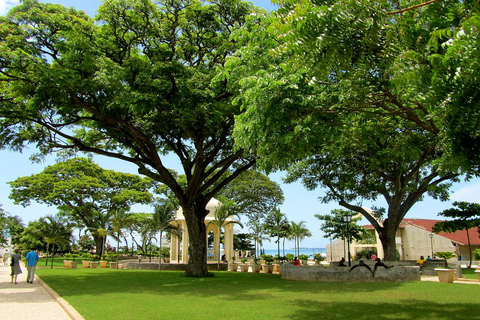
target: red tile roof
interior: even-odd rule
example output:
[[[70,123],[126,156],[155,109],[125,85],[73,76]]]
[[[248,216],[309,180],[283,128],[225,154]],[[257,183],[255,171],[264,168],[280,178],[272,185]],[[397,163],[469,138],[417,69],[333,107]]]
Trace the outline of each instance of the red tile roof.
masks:
[[[435,223],[443,220],[416,219],[409,219],[407,218],[402,220],[400,227],[402,227],[406,225],[410,225],[427,231],[432,233],[432,228]],[[454,233],[449,233],[441,232],[437,234],[463,245],[467,245],[468,243],[466,230],[462,230]],[[478,228],[474,226],[474,228],[469,229],[470,243],[473,245],[480,245],[480,234]],[[366,227],[367,229],[371,229],[374,227],[371,225],[367,225],[363,227]]]

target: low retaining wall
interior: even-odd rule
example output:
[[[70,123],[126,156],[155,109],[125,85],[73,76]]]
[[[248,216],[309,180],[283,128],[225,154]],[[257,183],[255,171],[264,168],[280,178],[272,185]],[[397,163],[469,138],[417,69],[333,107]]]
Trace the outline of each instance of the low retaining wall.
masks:
[[[125,270],[126,269],[152,270],[159,270],[159,263],[135,262],[130,262],[122,261],[118,263],[122,263]],[[185,271],[187,268],[187,264],[182,264],[162,263],[161,268],[162,271]],[[217,264],[207,264],[207,269],[210,271],[214,271],[218,270],[217,268]],[[228,265],[220,263],[219,268],[220,271],[228,271]]]
[[[282,278],[292,280],[318,281],[323,282],[397,282],[420,281],[420,270],[418,266],[396,266],[393,268],[386,269],[383,267],[377,268],[374,278],[369,270],[363,267],[358,267],[349,273],[350,268],[346,267],[325,267],[316,265],[314,266],[295,266],[292,264],[284,264],[282,267]]]
[[[422,269],[422,275],[437,275],[434,269],[437,268],[444,268],[444,261],[436,259],[437,260],[428,260]],[[416,260],[398,260],[400,261],[383,262],[387,265],[393,265],[396,267],[401,266],[405,267],[406,266],[419,266],[416,264]],[[451,268],[455,268],[457,272],[457,277],[461,277],[462,275],[461,265],[460,262],[454,261],[450,262],[449,260],[448,265]],[[372,269],[376,261],[368,260],[364,260],[365,264],[369,265]],[[333,261],[329,263],[332,266],[337,267],[339,263],[338,261]],[[358,263],[358,261],[352,261],[352,266]],[[354,269],[357,270],[358,268]]]

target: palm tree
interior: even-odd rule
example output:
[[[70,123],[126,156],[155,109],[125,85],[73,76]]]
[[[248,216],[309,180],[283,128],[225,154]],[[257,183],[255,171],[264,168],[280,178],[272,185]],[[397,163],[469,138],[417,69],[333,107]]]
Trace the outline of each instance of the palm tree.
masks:
[[[291,237],[295,242],[295,250],[297,258],[299,255],[300,241],[306,237],[310,237],[312,235],[310,231],[306,228],[305,221],[301,221],[298,223],[296,223],[292,221],[290,224],[291,228],[290,229],[291,233]]]
[[[108,236],[108,232],[106,229],[102,228],[98,228],[95,232],[96,235],[102,239],[102,246],[99,252],[98,256],[100,257],[104,254],[105,250],[106,237]],[[97,251],[98,253],[98,249],[97,247]]]
[[[258,258],[258,254],[260,250],[260,246],[262,245],[263,241],[268,239],[268,237],[264,236],[264,225],[258,221],[254,220],[250,222],[250,231],[252,232],[252,236],[254,240],[255,244],[255,257]]]
[[[130,213],[126,213],[125,210],[116,210],[112,213],[112,217],[111,224],[112,230],[117,240],[117,261],[118,263],[119,253],[120,253],[119,246],[120,239],[123,235],[123,229],[130,225],[133,221],[131,217],[132,216]]]
[[[285,226],[289,224],[284,214],[280,212],[280,209],[273,209],[269,214],[266,219],[265,224],[266,229],[270,232],[271,235],[277,237],[276,243],[277,242],[278,257],[280,257],[280,237],[284,234]]]
[[[173,228],[174,227],[171,223],[175,218],[176,211],[176,207],[173,202],[167,199],[161,199],[158,203],[154,204],[154,213],[152,218],[153,222],[153,227],[159,231],[159,270],[161,270],[162,250],[162,240],[163,232]]]
[[[55,246],[59,247],[58,248],[67,246],[71,241],[73,225],[69,223],[67,219],[63,218],[58,215],[54,216],[47,216],[41,219],[42,224],[39,230],[38,229],[39,236],[42,236],[47,245],[47,258],[48,256],[48,247],[52,244],[52,251],[51,268],[53,268],[53,259],[55,252]]]
[[[236,205],[230,199],[223,204],[221,204],[215,208],[214,216],[214,220],[211,221],[207,224],[210,225],[211,224],[217,227],[219,232],[219,236],[221,235],[222,229],[225,225],[234,224],[239,224],[243,229],[243,225],[239,221],[233,220],[226,221],[231,217],[235,217],[240,218],[236,212]],[[221,244],[219,240],[217,270],[219,270],[220,258],[220,250]]]

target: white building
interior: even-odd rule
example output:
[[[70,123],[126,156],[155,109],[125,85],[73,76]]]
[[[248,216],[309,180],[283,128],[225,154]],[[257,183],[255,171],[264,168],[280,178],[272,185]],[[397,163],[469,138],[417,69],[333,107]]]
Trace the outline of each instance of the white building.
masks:
[[[435,252],[453,252],[463,260],[469,260],[470,256],[468,248],[467,230],[458,231],[454,233],[448,233],[442,232],[438,234],[432,232],[432,228],[435,223],[442,220],[416,219],[403,219],[396,233],[396,248],[400,256],[400,260],[416,260],[421,256],[425,257],[434,255]],[[374,248],[377,250],[377,255],[382,259],[384,255],[382,246],[377,233],[372,225],[366,225],[365,228],[374,235],[375,243],[360,243],[354,242],[350,244],[351,259],[356,257],[357,252]],[[327,258],[337,261],[344,257],[348,260],[346,252],[346,245],[342,239],[338,239],[327,246]],[[469,234],[472,251],[476,249],[480,248],[479,228],[470,228]]]

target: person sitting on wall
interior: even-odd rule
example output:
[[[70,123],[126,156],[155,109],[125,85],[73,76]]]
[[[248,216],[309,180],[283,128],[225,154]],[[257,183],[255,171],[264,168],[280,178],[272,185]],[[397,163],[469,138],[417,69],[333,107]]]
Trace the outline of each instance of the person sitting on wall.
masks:
[[[424,257],[425,256],[420,256],[420,257],[416,262],[416,264],[420,266],[420,273],[422,273],[423,268],[425,265],[427,261]]]
[[[346,258],[342,257],[339,263],[339,266],[342,267],[347,267],[347,265],[345,263],[345,259]]]
[[[381,263],[381,259],[377,257],[376,260],[376,264],[375,262],[373,273],[372,271],[372,275],[373,277],[378,267],[382,266],[383,267],[386,269],[394,267],[393,265],[389,266],[385,265],[382,261]]]
[[[371,268],[366,264],[365,263],[363,259],[360,259],[358,264],[351,267],[349,271],[350,272],[354,269],[358,267],[365,267],[367,269],[373,274]]]
[[[293,263],[294,266],[300,266],[300,262],[297,257],[295,257]]]

